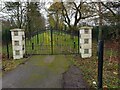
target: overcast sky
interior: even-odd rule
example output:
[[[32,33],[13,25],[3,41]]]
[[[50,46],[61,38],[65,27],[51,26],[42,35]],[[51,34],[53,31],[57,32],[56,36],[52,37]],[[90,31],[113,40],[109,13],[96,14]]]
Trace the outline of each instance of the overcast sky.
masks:
[[[1,16],[8,17],[8,13],[5,13],[1,12],[1,8],[2,10],[5,6],[4,7],[4,2],[16,2],[17,1],[26,2],[29,0],[4,0],[0,0],[0,19],[4,18]],[[28,1],[36,2],[44,2],[42,3],[47,2],[45,4],[45,8],[49,8],[52,2],[53,4],[53,1],[62,1],[60,0],[31,0]],[[46,19],[47,17],[47,11],[46,13],[45,9],[43,9],[40,11],[44,16]],[[72,2],[73,1],[80,2],[80,0],[61,0],[63,1],[67,1]],[[84,1],[101,1],[99,0],[81,0]],[[118,0],[100,0],[103,1],[120,1]]]

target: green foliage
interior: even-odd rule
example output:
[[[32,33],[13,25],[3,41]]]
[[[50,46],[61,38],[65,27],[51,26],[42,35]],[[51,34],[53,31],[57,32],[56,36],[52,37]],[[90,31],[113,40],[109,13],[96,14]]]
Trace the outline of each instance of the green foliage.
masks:
[[[51,27],[58,30],[63,30],[64,26],[64,22],[61,14],[62,10],[61,12],[62,8],[62,4],[60,2],[56,2],[52,4],[48,9],[49,13],[48,17],[49,19],[48,20]]]
[[[62,9],[62,4],[60,2],[56,2],[54,3],[50,6],[48,10],[51,11],[55,12],[58,11],[60,13]]]
[[[55,22],[54,18],[50,15],[49,16],[49,20],[48,18],[49,23],[52,28],[55,28]]]
[[[103,27],[102,25],[103,35],[103,36],[105,40],[109,40],[115,38],[116,36],[116,32],[119,27],[120,26],[115,25],[111,25],[111,26],[104,25]],[[99,26],[94,26],[96,27],[93,27],[92,31],[92,35],[93,39],[97,40],[96,39],[98,40]],[[120,31],[119,30],[119,32],[120,32]],[[119,33],[118,32],[118,34],[119,34]]]
[[[98,26],[94,27],[93,26],[92,33],[92,38],[96,40],[97,42],[98,38],[99,28]]]
[[[29,7],[28,17],[29,17],[31,25],[32,25],[31,29],[36,29],[45,28],[45,22],[44,18],[39,11],[39,8],[37,3],[31,2],[28,7]]]
[[[11,41],[11,31],[10,33],[9,29],[5,30],[3,30],[2,33],[2,44],[6,44],[7,42],[10,43]]]
[[[39,30],[45,29],[45,20],[44,15],[43,17],[39,10],[39,3],[35,2],[29,2],[31,3],[27,4],[27,8],[28,6],[26,14],[27,15],[26,20],[27,18],[27,23],[26,28],[27,26],[26,31],[26,33],[30,35],[28,36],[31,36],[31,33],[36,31]]]
[[[11,30],[10,22],[8,21],[3,21],[2,24],[2,43],[5,44],[8,42],[9,44],[11,41],[11,35],[10,28]]]

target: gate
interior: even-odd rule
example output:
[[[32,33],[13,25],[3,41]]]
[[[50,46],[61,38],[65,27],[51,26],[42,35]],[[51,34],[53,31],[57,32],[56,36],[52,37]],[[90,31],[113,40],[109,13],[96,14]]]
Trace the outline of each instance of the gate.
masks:
[[[30,38],[27,35],[26,42],[26,54],[41,55],[58,54],[78,54],[79,52],[79,34],[77,30],[76,32],[71,34],[69,31],[61,30],[54,30],[50,29],[52,30],[48,29],[50,30],[45,30],[38,32],[39,31],[32,33],[32,34]]]

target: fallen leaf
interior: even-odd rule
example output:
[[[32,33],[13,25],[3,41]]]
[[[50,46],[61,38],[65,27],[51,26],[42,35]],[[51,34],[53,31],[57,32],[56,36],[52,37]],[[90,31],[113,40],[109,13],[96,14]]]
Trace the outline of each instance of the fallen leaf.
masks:
[[[113,74],[118,75],[118,73],[117,72],[113,72]]]

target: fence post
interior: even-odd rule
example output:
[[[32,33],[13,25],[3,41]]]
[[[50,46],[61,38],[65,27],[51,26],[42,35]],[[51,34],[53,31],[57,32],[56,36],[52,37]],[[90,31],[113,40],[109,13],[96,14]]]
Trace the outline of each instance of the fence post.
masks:
[[[102,40],[100,40],[98,46],[99,46],[98,53],[98,89],[101,89],[102,88],[103,80],[102,82],[103,74],[103,46],[104,48],[103,44],[104,46],[104,41]]]
[[[102,89],[103,87],[103,58],[104,44],[103,34],[102,25],[103,22],[102,21],[103,17],[102,19],[101,5],[101,2],[98,3],[99,7],[99,34],[98,38],[99,36],[98,43],[98,89]]]
[[[39,44],[39,37],[38,28],[37,31],[37,44]]]
[[[79,49],[80,45],[79,47],[80,44],[79,41],[80,37],[79,30],[78,31],[78,53],[79,55],[79,51],[80,47]]]
[[[27,46],[27,41],[26,36],[27,36],[25,31],[25,48]],[[27,50],[25,49],[25,56],[27,54]]]
[[[32,43],[32,50],[34,50],[34,43]]]
[[[7,53],[7,57],[9,60],[9,50],[8,39],[7,34],[8,34],[6,29],[6,43]]]
[[[76,44],[75,46],[75,40],[74,43],[74,50],[75,48]]]

